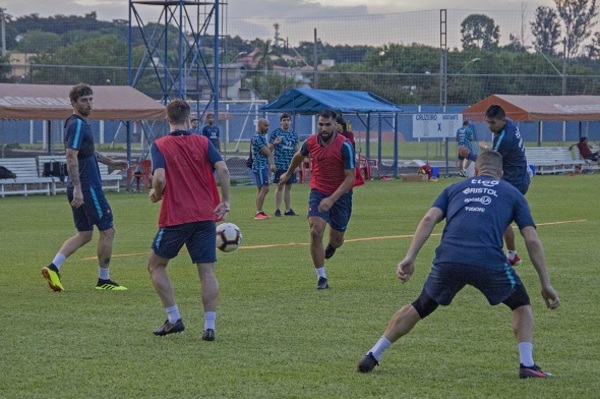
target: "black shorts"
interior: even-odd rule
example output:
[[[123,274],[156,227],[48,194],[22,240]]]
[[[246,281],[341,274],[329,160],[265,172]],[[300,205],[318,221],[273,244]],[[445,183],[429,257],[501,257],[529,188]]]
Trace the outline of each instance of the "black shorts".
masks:
[[[285,170],[277,170],[274,174],[273,182],[274,184],[278,184],[280,180],[281,175],[287,171]],[[297,181],[297,173],[295,172],[290,175],[288,180],[286,181],[286,185],[290,185],[296,183]]]
[[[491,305],[496,305],[506,300],[514,291],[517,285],[523,285],[515,270],[506,263],[504,270],[500,270],[486,269],[481,267],[466,265],[447,263],[443,264],[434,264],[427,278],[424,288],[428,296],[441,305],[446,306],[450,304],[457,293],[467,284],[473,286],[483,293]]]
[[[191,259],[193,263],[212,263],[216,262],[216,225],[214,221],[206,221],[202,222],[196,222],[160,228],[153,241],[152,248],[157,256],[169,259],[176,257],[183,246],[185,244]]]
[[[84,203],[78,208],[72,208],[73,219],[77,231],[92,231],[95,224],[101,232],[113,228],[113,213],[102,189],[92,188],[83,191],[83,199]],[[67,198],[70,204],[73,199],[73,188],[67,189]]]

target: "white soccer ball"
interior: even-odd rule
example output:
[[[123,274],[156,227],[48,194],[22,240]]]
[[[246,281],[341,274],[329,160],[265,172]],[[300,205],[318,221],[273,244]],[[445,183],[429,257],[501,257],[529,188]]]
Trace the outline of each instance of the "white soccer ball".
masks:
[[[216,248],[224,252],[232,252],[238,248],[242,241],[242,234],[240,228],[236,225],[232,223],[223,223],[218,225],[216,231]]]

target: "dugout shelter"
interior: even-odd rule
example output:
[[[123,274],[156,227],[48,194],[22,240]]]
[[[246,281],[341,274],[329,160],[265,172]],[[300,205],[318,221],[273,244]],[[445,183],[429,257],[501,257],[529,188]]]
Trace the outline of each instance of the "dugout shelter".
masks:
[[[404,110],[397,105],[381,97],[369,92],[309,89],[301,89],[295,88],[284,93],[271,102],[261,107],[260,111],[267,113],[281,113],[286,112],[293,114],[314,115],[325,109],[331,109],[343,115],[353,115],[364,126],[366,134],[365,145],[365,158],[371,158],[370,149],[371,130],[373,117],[378,117],[377,130],[378,138],[377,161],[378,165],[382,164],[381,146],[382,140],[382,126],[387,123],[394,131],[394,156],[392,168],[394,177],[396,177],[398,172],[398,114]]]
[[[2,84],[0,85],[0,143],[4,143],[5,131],[4,120],[48,120],[48,143],[52,143],[51,120],[65,120],[73,111],[68,95],[73,85]],[[131,131],[129,121],[165,121],[166,111],[163,105],[136,89],[129,86],[99,86],[91,85],[94,92],[94,103],[93,110],[88,119],[93,120],[110,120],[123,122],[127,135],[127,153],[128,161],[131,162]],[[146,130],[149,127],[142,124],[142,128]],[[49,154],[52,149],[48,146]]]
[[[582,122],[600,121],[600,96],[575,95],[571,96],[538,96],[494,94],[486,98],[462,111],[463,117],[475,121],[485,121],[485,112],[488,107],[493,104],[499,105],[505,110],[507,117],[517,122],[537,122],[537,130],[538,146],[541,145],[543,134],[543,122],[579,122],[579,136],[582,137]],[[563,141],[565,141],[565,135],[563,131]]]

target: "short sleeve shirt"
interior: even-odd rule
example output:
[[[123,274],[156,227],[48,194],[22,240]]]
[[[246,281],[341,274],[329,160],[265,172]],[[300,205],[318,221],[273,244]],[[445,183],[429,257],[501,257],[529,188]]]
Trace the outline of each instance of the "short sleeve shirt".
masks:
[[[503,270],[506,259],[503,249],[503,234],[507,227],[514,221],[520,229],[529,226],[535,226],[528,204],[525,198],[517,189],[507,182],[487,176],[478,176],[461,181],[446,188],[434,202],[433,207],[439,208],[443,212],[446,222],[440,244],[436,249],[434,263],[456,263],[482,267],[488,269]]]
[[[524,142],[517,125],[511,120],[506,117],[506,123],[504,129],[498,134],[494,134],[493,143],[493,149],[501,154],[503,159],[503,179],[519,189],[521,191],[526,190],[529,185],[530,181],[527,162],[525,152]]]
[[[77,115],[73,114],[66,120],[64,128],[64,142],[65,148],[73,149],[78,151],[79,177],[82,190],[88,190],[92,187],[102,189],[102,183],[98,164],[95,153],[94,139],[91,128],[86,120]],[[70,178],[67,185],[72,186]]]
[[[275,165],[278,170],[287,170],[295,153],[295,148],[298,146],[299,142],[298,136],[294,130],[284,131],[280,128],[279,128],[270,133],[269,142],[274,145],[274,159]],[[280,144],[274,144],[274,142],[278,136],[282,138]]]
[[[203,135],[209,139],[216,148],[218,148],[219,143],[217,142],[219,141],[220,131],[218,126],[213,126],[205,125],[202,130],[202,135]]]
[[[472,130],[468,127],[462,127],[457,130],[456,139],[459,146],[465,146],[469,148],[470,149],[472,149],[472,140],[474,140],[474,135]]]
[[[253,158],[252,170],[255,171],[266,168],[269,168],[269,163],[268,156],[266,156],[262,153],[261,148],[267,146],[267,138],[266,134],[255,133],[252,138],[251,141],[252,154]]]

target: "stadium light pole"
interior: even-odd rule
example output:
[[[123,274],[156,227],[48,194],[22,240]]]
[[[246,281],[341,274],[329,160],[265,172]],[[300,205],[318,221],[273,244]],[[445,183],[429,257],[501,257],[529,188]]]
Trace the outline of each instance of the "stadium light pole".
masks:
[[[552,62],[543,52],[539,51],[537,52],[542,55],[545,60],[550,64],[555,71],[562,79],[562,95],[566,95],[566,87],[567,89],[566,80],[566,56],[563,60],[563,72],[559,71],[558,69]]]
[[[442,112],[445,113],[447,109],[448,84],[451,78],[459,74],[469,65],[473,63],[481,60],[481,58],[474,58],[465,63],[458,71],[450,76],[448,75],[447,66],[447,57],[448,53],[447,49],[443,49],[441,58],[440,69],[441,80],[440,85],[440,100],[442,108]],[[446,177],[450,177],[449,171],[448,150],[449,144],[449,140],[446,136],[445,141]]]
[[[561,78],[562,82],[561,83],[561,92],[563,96],[567,94],[567,83],[566,76],[567,78],[566,70],[567,62],[566,47],[567,47],[565,38],[564,45],[564,51],[562,67],[562,72],[558,70],[558,69],[552,62],[542,51],[536,51],[542,55],[545,60],[550,64],[555,71]],[[567,122],[563,121],[562,125],[562,135],[563,143],[566,139],[566,123]],[[538,127],[539,132],[538,133],[538,146],[541,146],[541,127]]]
[[[0,7],[0,18],[1,30],[2,50],[1,55],[2,57],[6,57],[6,41],[5,20],[5,16],[4,9]]]
[[[460,74],[460,72],[461,72],[471,64],[475,62],[477,62],[481,60],[481,58],[474,58],[472,59],[466,63],[465,64],[463,67],[458,70],[455,74],[456,75]]]

